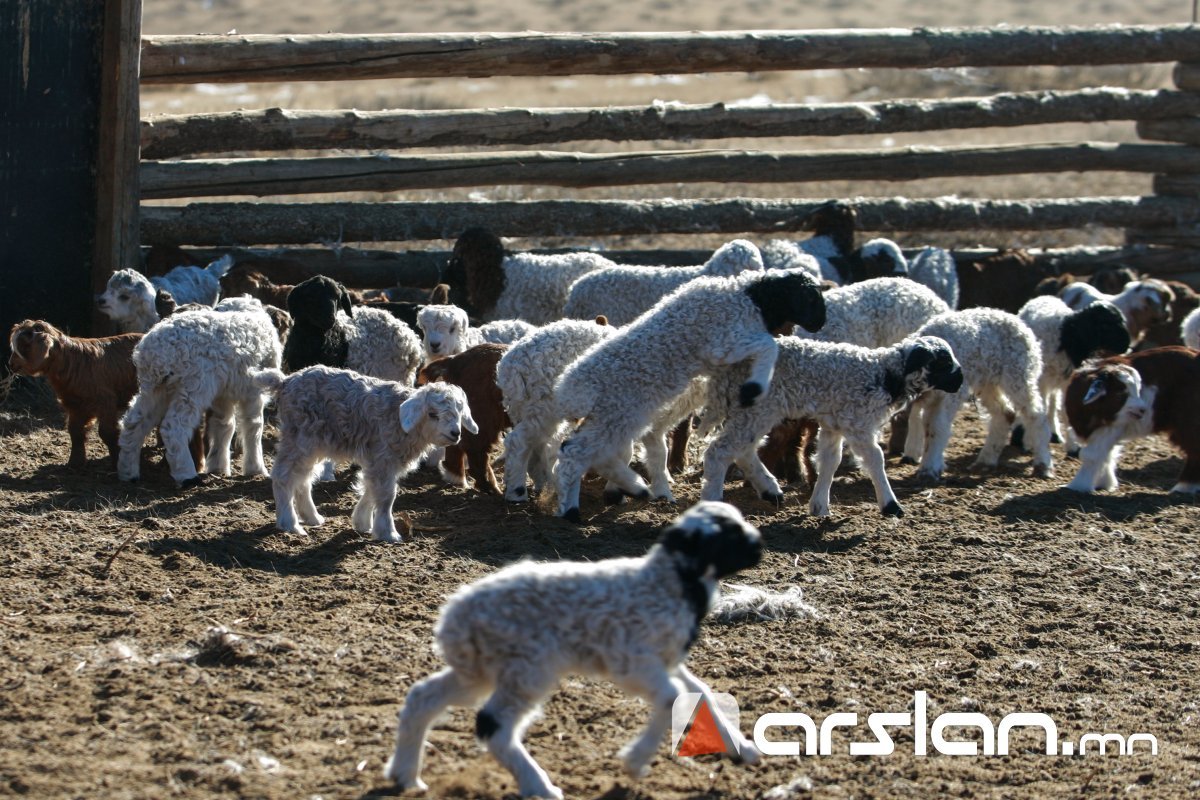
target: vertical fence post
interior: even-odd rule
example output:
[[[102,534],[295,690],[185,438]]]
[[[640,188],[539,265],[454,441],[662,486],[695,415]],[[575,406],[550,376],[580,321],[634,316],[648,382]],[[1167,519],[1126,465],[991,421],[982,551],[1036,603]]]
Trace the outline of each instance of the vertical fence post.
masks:
[[[139,65],[140,61],[142,0],[105,0],[97,169],[97,218],[90,291],[101,292],[112,270],[139,266],[140,138]]]
[[[1137,126],[1138,135],[1143,139],[1172,142],[1190,146],[1200,146],[1200,116],[1181,116],[1171,119],[1140,121]],[[1131,244],[1169,245],[1179,247],[1200,248],[1200,231],[1191,228],[1178,227],[1166,229],[1131,229],[1126,232],[1126,239]],[[1155,174],[1153,181],[1153,190],[1156,195],[1182,197],[1194,199],[1200,198],[1200,174],[1194,173]],[[1193,92],[1200,91],[1200,63],[1181,62],[1176,64],[1173,74],[1176,87],[1182,91]]]

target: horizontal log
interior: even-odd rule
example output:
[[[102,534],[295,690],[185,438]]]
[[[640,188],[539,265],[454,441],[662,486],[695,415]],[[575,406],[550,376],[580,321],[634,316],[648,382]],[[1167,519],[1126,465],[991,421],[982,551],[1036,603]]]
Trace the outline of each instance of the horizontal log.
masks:
[[[1185,197],[1200,199],[1200,174],[1172,174],[1170,175],[1155,175],[1153,182],[1153,193],[1160,195]]]
[[[274,248],[270,249],[186,248],[197,263],[209,263],[227,253],[233,256],[237,264],[282,261],[305,266],[315,274],[325,274],[353,287],[415,286],[429,288],[435,283],[450,255],[448,250],[379,251],[348,248]],[[1087,274],[1106,264],[1122,264],[1143,273],[1173,278],[1200,271],[1200,249],[1135,246],[1078,246],[1063,248],[1028,248],[1036,261],[1059,272]],[[710,249],[670,250],[601,250],[603,254],[617,263],[682,266],[702,263],[712,254]],[[994,248],[965,248],[951,251],[959,265],[973,263],[996,253]],[[537,253],[566,252],[565,248],[532,250]],[[912,257],[917,250],[905,248],[905,256]]]
[[[1176,119],[1164,119],[1139,121],[1137,125],[1137,133],[1140,138],[1150,140],[1174,142],[1200,146],[1200,118],[1191,118],[1181,117]],[[1200,95],[1191,95],[1196,98]]]
[[[801,229],[803,219],[825,201],[818,199],[776,200],[738,198],[714,200],[434,202],[272,204],[268,203],[198,203],[180,206],[141,206],[141,241],[145,244],[241,245],[408,241],[455,238],[468,227],[485,226],[504,236],[550,236],[583,237],[677,233],[778,233]],[[1070,229],[1094,225],[1112,227],[1171,227],[1200,224],[1200,201],[1166,197],[1109,197],[1105,198],[1000,200],[876,198],[853,199],[862,229],[886,231]]]
[[[1176,64],[1173,73],[1173,80],[1177,88],[1186,91],[1195,91],[1200,90],[1200,63],[1194,61],[1190,61],[1181,60],[1181,63]]]
[[[350,80],[376,78],[427,78],[651,73],[662,74],[887,67],[914,68],[1111,64],[1181,61],[1200,51],[1200,29],[1183,25],[1048,27],[640,33],[476,33],[360,35],[207,35],[142,37],[141,78],[143,84],[213,82]]]
[[[451,253],[445,250],[424,250],[390,251],[341,247],[335,248],[184,248],[196,263],[207,264],[226,254],[233,255],[236,264],[259,264],[265,262],[282,261],[304,266],[314,274],[328,275],[351,287],[382,287],[399,285],[430,288],[436,284]],[[622,264],[682,266],[703,263],[711,254],[711,250],[604,250],[604,256]],[[566,252],[565,248],[538,252]]]
[[[945,147],[920,146],[894,149],[809,152],[706,150],[603,153],[518,151],[487,154],[439,154],[404,157],[385,155],[358,157],[231,159],[143,162],[141,172],[142,199],[245,195],[257,196],[349,192],[378,192],[491,185],[547,185],[578,188],[656,184],[719,183],[795,183],[837,180],[904,181],[941,177],[1100,171],[1147,172],[1151,173],[1200,172],[1200,149],[1182,145],[1087,142],[1020,145]]]
[[[1126,243],[1133,245],[1153,245],[1174,248],[1187,248],[1200,249],[1200,225],[1193,224],[1185,227],[1170,228],[1166,227],[1154,228],[1132,227],[1126,231]]]
[[[635,107],[451,110],[331,111],[245,110],[207,114],[158,116],[141,120],[142,158],[153,159],[244,151],[339,149],[399,149],[421,147],[528,145],[574,141],[632,141],[854,135],[1076,122],[1165,119],[1200,114],[1200,95],[1187,92],[1100,88],[1075,91],[1038,91],[936,100],[889,100],[869,103],[779,104],[766,107],[736,107],[666,103]]]

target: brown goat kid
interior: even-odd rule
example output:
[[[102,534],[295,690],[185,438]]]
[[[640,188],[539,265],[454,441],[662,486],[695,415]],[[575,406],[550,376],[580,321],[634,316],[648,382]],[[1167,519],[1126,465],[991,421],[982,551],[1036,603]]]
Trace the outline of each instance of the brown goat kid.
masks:
[[[958,308],[993,307],[1015,314],[1030,299],[1036,295],[1039,283],[1053,275],[1053,270],[1039,265],[1035,258],[1025,250],[1009,249],[1000,252],[971,264],[960,265],[957,270],[960,288]]]
[[[11,331],[9,367],[14,373],[30,376],[44,376],[50,384],[66,415],[71,448],[68,466],[75,468],[86,466],[86,430],[93,420],[98,420],[99,436],[107,447],[114,466],[118,455],[119,421],[137,390],[136,374],[131,353],[143,334],[136,333],[93,339],[70,337],[47,322],[27,320],[14,325]]]
[[[502,395],[496,384],[496,368],[508,345],[485,343],[471,348],[461,353],[429,364],[422,368],[417,377],[417,386],[440,380],[460,386],[465,392],[471,413],[479,429],[479,433],[471,434],[464,430],[459,444],[447,447],[442,465],[443,477],[459,485],[465,485],[467,467],[478,491],[502,495],[491,465],[491,451],[499,443],[501,432],[513,426],[502,404]]]
[[[1075,372],[1065,392],[1065,408],[1070,425],[1085,444],[1080,453],[1081,469],[1066,488],[1086,493],[1117,488],[1116,463],[1120,453],[1119,443],[1156,433],[1165,435],[1185,455],[1185,464],[1171,493],[1200,494],[1200,423],[1195,412],[1195,399],[1200,393],[1200,352],[1183,347],[1172,346],[1148,350],[1087,363]]]

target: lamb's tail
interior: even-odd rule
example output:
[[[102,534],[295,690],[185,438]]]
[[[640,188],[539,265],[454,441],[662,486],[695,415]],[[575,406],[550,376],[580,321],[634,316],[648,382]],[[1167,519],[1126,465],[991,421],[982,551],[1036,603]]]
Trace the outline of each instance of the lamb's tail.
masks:
[[[280,388],[287,378],[281,370],[272,368],[261,370],[250,370],[249,375],[254,385],[260,389],[273,395],[278,393]]]
[[[208,264],[205,270],[219,280],[227,274],[234,264],[234,259],[231,254],[227,254]]]

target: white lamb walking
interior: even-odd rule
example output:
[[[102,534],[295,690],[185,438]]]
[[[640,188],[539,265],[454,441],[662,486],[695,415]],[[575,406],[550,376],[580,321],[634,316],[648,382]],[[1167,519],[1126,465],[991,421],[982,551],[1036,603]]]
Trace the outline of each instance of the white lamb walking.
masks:
[[[817,477],[809,507],[814,516],[830,515],[830,489],[835,471],[842,458],[843,441],[848,442],[873,482],[879,509],[885,516],[902,516],[902,509],[887,480],[883,452],[878,443],[880,431],[896,407],[928,390],[956,393],[963,382],[963,372],[946,342],[931,336],[910,338],[886,348],[870,349],[848,344],[804,341],[795,337],[781,337],[779,355],[770,391],[750,408],[737,407],[734,398],[748,371],[745,364],[711,378],[705,419],[712,422],[724,419],[723,429],[705,452],[703,499],[720,501],[729,464],[736,462],[762,498],[778,503],[783,499],[780,485],[759,459],[756,451],[759,440],[784,419],[813,419],[819,424]]]
[[[975,467],[997,467],[1014,415],[1024,425],[1033,457],[1033,470],[1036,477],[1052,477],[1053,469],[1049,446],[1050,428],[1038,386],[1042,370],[1041,348],[1034,334],[1016,315],[990,308],[973,308],[937,316],[918,330],[918,335],[939,337],[949,343],[962,366],[965,381],[989,415],[988,430],[985,442],[975,462]],[[940,479],[945,467],[944,454],[951,435],[952,423],[968,393],[960,391],[954,394],[930,392],[914,400],[904,452],[906,460],[920,463],[919,476],[929,479]]]
[[[204,309],[171,316],[153,327],[132,352],[138,379],[138,393],[122,420],[119,441],[118,476],[123,480],[136,480],[140,474],[140,451],[146,437],[155,426],[159,426],[172,478],[185,487],[200,481],[187,444],[208,410],[213,410],[208,425],[210,443],[207,458],[209,472],[228,475],[235,415],[241,434],[244,475],[266,475],[261,444],[265,398],[249,377],[252,370],[279,367],[281,356],[279,338],[266,311],[219,311]]]
[[[620,751],[626,773],[636,778],[647,775],[649,764],[669,728],[675,699],[685,692],[699,693],[716,709],[711,689],[683,665],[717,591],[717,580],[758,564],[763,549],[760,535],[731,505],[704,501],[674,520],[646,556],[591,562],[518,563],[457,591],[445,604],[434,630],[436,648],[449,666],[412,686],[398,719],[396,747],[383,772],[402,789],[427,789],[420,776],[426,734],[434,719],[449,705],[468,706],[488,697],[476,717],[475,732],[493,756],[515,777],[522,797],[563,798],[563,794],[520,742],[542,701],[567,674],[579,673],[604,677],[647,700],[651,718],[642,733]],[[760,760],[758,749],[718,713],[713,717],[741,760],[752,765]]]

